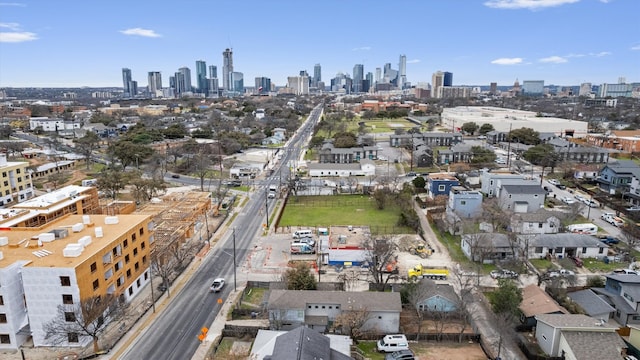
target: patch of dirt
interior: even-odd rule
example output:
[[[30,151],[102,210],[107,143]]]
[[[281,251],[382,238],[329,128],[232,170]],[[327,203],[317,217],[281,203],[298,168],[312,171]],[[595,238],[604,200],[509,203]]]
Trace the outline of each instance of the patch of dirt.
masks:
[[[444,359],[451,360],[486,360],[487,356],[484,352],[479,344],[475,343],[442,343],[423,342],[416,344],[411,344],[411,349],[413,349],[419,360],[440,360]]]

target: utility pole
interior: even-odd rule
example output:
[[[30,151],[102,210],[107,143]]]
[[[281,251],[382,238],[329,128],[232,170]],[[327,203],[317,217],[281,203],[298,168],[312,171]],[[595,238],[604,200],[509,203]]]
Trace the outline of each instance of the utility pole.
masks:
[[[511,139],[512,123],[510,123],[510,129],[508,135],[508,145],[507,162],[507,167],[510,171],[510,157]]]
[[[233,274],[234,280],[234,293],[237,289],[236,274],[237,269],[236,262],[236,244],[235,227],[233,230],[233,266],[234,276]]]
[[[265,190],[265,209],[266,221],[266,225],[267,231],[269,228],[269,217],[268,200],[268,190]]]

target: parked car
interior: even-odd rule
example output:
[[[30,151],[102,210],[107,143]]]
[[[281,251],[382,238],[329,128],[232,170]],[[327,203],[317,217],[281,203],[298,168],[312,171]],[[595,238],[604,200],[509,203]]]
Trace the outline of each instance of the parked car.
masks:
[[[583,267],[583,263],[582,259],[581,259],[577,257],[569,257],[574,263],[577,267]]]
[[[413,177],[417,176],[417,173],[415,172],[409,172],[405,175],[408,177]]]
[[[620,240],[614,237],[606,236],[608,237],[601,238],[600,241],[608,245],[614,245],[619,243],[620,241]]]
[[[570,205],[576,203],[576,200],[572,198],[568,197],[564,197],[562,200],[562,202],[568,205]]]
[[[575,272],[571,271],[572,270],[561,269],[559,270],[552,270],[547,272],[546,275],[547,277],[551,278],[563,276],[568,276],[575,275]]]
[[[180,175],[178,174],[172,174],[171,177],[174,178],[180,178]]]
[[[636,211],[640,211],[640,206],[632,206],[630,207],[625,209],[626,211],[630,211],[632,212]]]
[[[224,286],[225,285],[225,281],[224,278],[215,278],[210,288],[210,292],[220,292]]]
[[[414,360],[415,358],[415,354],[410,350],[400,350],[402,351],[398,351],[391,353],[389,353],[385,355],[385,360]]]
[[[554,179],[547,179],[548,183],[555,186],[560,185],[560,182],[558,180]]]
[[[513,271],[504,269],[499,269],[501,270],[494,270],[490,272],[490,276],[495,279],[514,279],[518,278],[519,274]]]
[[[314,239],[310,237],[303,237],[298,240],[298,242],[303,243],[305,243],[312,247],[314,247],[316,243]]]
[[[638,272],[634,270],[628,269],[616,269],[612,271],[612,274],[627,275],[638,275]]]

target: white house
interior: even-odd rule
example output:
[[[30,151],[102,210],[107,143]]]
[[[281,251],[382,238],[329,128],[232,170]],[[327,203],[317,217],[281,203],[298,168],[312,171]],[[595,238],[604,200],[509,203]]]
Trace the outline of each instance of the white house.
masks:
[[[82,125],[81,121],[76,122],[74,121],[66,121],[60,118],[53,119],[46,117],[31,117],[29,121],[30,130],[34,130],[39,127],[48,132],[53,131],[66,130],[79,129]]]
[[[537,259],[546,257],[548,255],[555,257],[602,258],[608,256],[609,247],[597,238],[591,235],[575,233],[558,233],[556,234],[546,234],[524,235],[518,236],[520,244],[528,255],[528,259]]]
[[[623,359],[622,355],[628,347],[616,331],[617,327],[611,326],[602,320],[579,314],[541,314],[536,316],[537,323],[535,336],[539,346],[548,356],[563,357],[567,360],[592,359]]]
[[[309,176],[314,177],[338,177],[361,176],[375,176],[375,165],[373,161],[364,159],[357,163],[310,163],[308,166]]]
[[[513,232],[520,234],[535,234],[558,233],[561,223],[559,218],[552,213],[543,209],[538,210],[538,211],[530,213],[516,213],[511,218],[511,228]]]
[[[286,290],[271,290],[269,295],[267,308],[269,313],[270,328],[274,330],[290,330],[302,325],[324,332],[328,330],[329,324],[335,320],[337,316],[349,311],[367,311],[368,319],[360,329],[381,334],[391,334],[398,333],[400,328],[400,314],[402,310],[400,292],[356,292],[334,291]]]

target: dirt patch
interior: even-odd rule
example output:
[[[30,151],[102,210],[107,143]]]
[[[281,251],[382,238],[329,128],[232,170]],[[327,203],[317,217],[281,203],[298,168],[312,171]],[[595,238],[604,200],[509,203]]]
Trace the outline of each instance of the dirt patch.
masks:
[[[431,343],[423,342],[416,344],[411,344],[411,349],[413,349],[419,360],[440,360],[444,359],[451,360],[486,360],[487,356],[484,352],[479,344],[475,343],[457,343],[453,344],[445,343]]]

